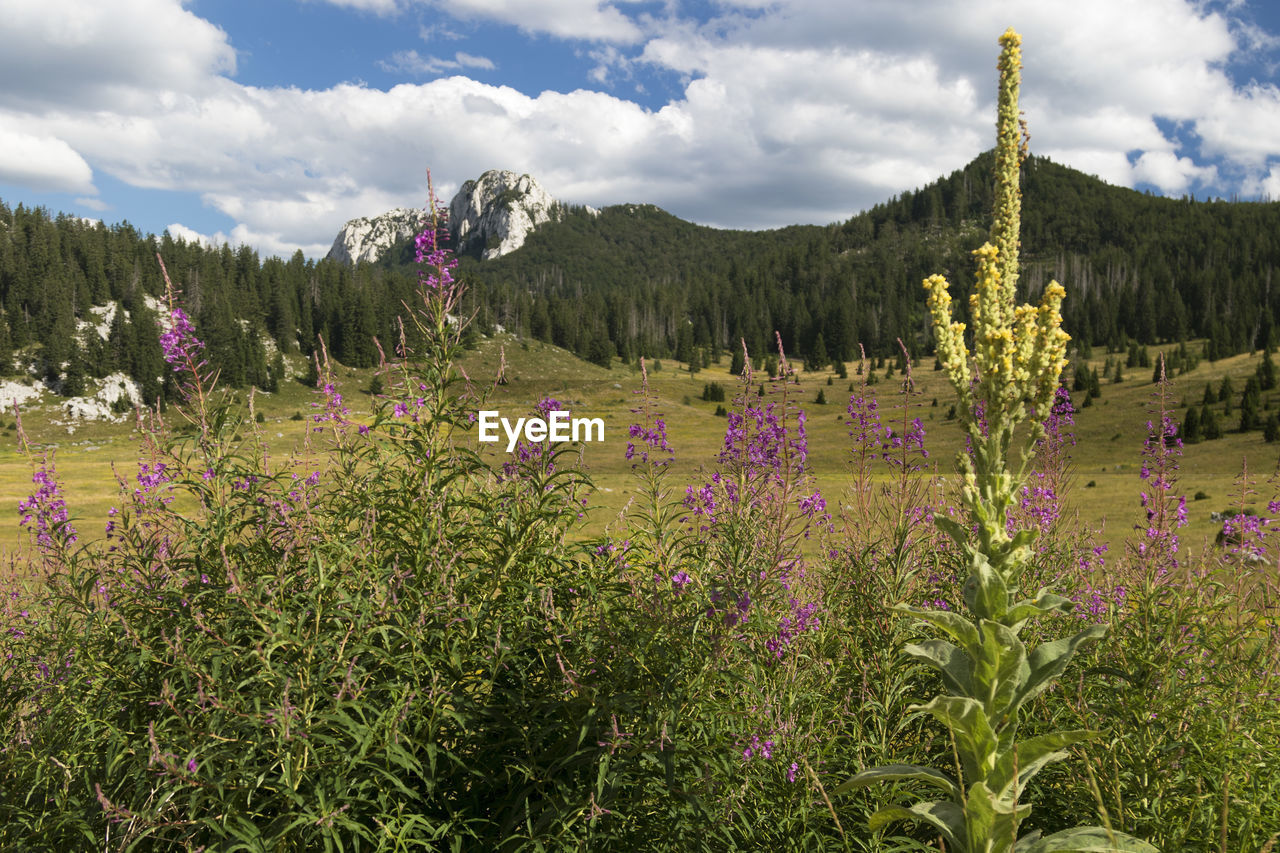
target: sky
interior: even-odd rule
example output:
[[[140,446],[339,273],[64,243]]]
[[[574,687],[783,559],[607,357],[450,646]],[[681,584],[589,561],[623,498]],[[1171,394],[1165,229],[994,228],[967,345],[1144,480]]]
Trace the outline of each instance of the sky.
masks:
[[[1280,4],[1260,0],[446,0],[0,0],[0,199],[202,241],[250,245],[264,255],[323,257],[344,221],[398,207],[424,207],[428,168],[438,196],[447,202],[463,183],[492,168],[531,174],[557,199],[575,204],[653,203],[687,220],[719,227],[752,229],[835,222],[960,168],[994,143],[997,37],[1011,25],[1025,38],[1022,101],[1034,152],[1123,186],[1174,196],[1280,199]]]

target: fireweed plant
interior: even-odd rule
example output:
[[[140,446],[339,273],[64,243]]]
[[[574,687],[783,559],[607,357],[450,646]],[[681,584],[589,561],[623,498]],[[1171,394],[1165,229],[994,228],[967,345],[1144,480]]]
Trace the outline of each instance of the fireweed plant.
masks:
[[[974,252],[978,262],[976,292],[970,297],[974,351],[967,350],[964,324],[952,320],[947,281],[936,275],[926,280],[939,360],[958,395],[957,409],[970,441],[970,453],[960,455],[961,494],[967,525],[936,515],[936,522],[963,555],[969,572],[961,590],[968,613],[898,604],[894,609],[931,625],[955,641],[936,639],[907,645],[905,654],[939,672],[947,692],[920,707],[949,730],[954,751],[956,779],[929,766],[891,765],[861,771],[842,786],[846,790],[880,781],[913,780],[942,790],[945,799],[880,809],[869,819],[872,829],[903,819],[929,824],[956,852],[1154,850],[1146,843],[1103,827],[1073,828],[1043,838],[1038,830],[1019,839],[1018,826],[1031,813],[1031,806],[1020,802],[1025,786],[1045,765],[1067,758],[1064,749],[1089,737],[1087,730],[1057,731],[1018,741],[1019,716],[1024,706],[1051,686],[1080,647],[1105,635],[1105,626],[1093,624],[1065,639],[1044,643],[1029,651],[1018,633],[1043,614],[1070,612],[1071,600],[1042,588],[1032,598],[1020,599],[1020,577],[1031,556],[1034,526],[1011,532],[1010,512],[1019,500],[1036,443],[1045,436],[1041,420],[1049,414],[1065,364],[1068,336],[1060,329],[1063,288],[1051,281],[1039,306],[1015,305],[1018,270],[1020,136],[1018,100],[1022,38],[1010,28],[1001,38],[996,157],[997,188],[991,240]],[[1034,414],[1024,435],[1021,466],[1012,470],[1010,452],[1017,427],[1028,419],[1028,409]]]
[[[195,426],[172,433],[156,413],[139,421],[145,449],[137,472],[118,472],[122,492],[101,540],[77,542],[51,466],[38,464],[34,495],[25,502],[38,572],[6,585],[0,662],[0,848],[37,850],[311,850],[504,849],[574,836],[589,820],[607,722],[593,716],[594,692],[574,686],[574,671],[588,672],[591,631],[579,622],[577,602],[600,599],[565,533],[579,519],[585,482],[570,450],[541,446],[508,469],[475,453],[465,439],[482,396],[454,367],[462,324],[455,320],[462,294],[443,240],[442,214],[432,198],[420,237],[420,298],[399,344],[401,359],[382,368],[394,384],[368,423],[353,423],[322,355],[317,402],[301,452],[276,461],[265,456],[250,413],[213,387],[199,341],[172,288],[162,343],[182,398],[168,413]]]

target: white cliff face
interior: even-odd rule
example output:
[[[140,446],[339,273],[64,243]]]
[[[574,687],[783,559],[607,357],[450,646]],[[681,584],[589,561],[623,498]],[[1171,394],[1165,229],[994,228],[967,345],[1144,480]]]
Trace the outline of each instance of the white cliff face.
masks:
[[[479,251],[480,257],[487,260],[499,257],[520,248],[529,234],[541,224],[559,217],[564,208],[531,177],[507,171],[492,170],[484,173],[478,180],[468,180],[452,200],[449,209],[449,226],[454,246],[458,252]]]
[[[353,265],[360,262],[374,262],[396,241],[415,234],[419,231],[423,217],[423,212],[415,209],[397,208],[375,217],[363,217],[350,220],[343,226],[326,257],[334,260]]]

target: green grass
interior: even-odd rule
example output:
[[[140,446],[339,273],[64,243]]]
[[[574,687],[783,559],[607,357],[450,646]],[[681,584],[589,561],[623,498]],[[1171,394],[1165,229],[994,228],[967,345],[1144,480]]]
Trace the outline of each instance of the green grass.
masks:
[[[636,485],[624,454],[640,377],[638,370],[618,362],[608,371],[549,344],[501,335],[483,340],[461,363],[476,389],[489,394],[489,406],[512,418],[525,414],[544,396],[555,397],[577,415],[604,418],[605,442],[583,445],[583,460],[598,489],[591,506],[588,529],[597,533],[611,524],[631,498]],[[1102,397],[1076,414],[1076,445],[1071,451],[1074,475],[1066,506],[1101,542],[1120,543],[1144,519],[1139,502],[1141,451],[1154,388],[1150,368],[1132,368],[1123,383],[1104,381]],[[56,399],[47,398],[22,413],[24,429],[36,449],[53,448],[69,508],[82,537],[99,537],[118,491],[116,476],[131,478],[136,472],[137,444],[133,423],[60,425]],[[1210,546],[1218,528],[1209,514],[1233,507],[1234,483],[1245,460],[1260,489],[1254,507],[1263,507],[1271,494],[1263,481],[1274,472],[1280,445],[1266,445],[1259,430],[1245,434],[1228,431],[1222,439],[1185,447],[1178,490],[1187,495],[1190,521],[1182,540],[1195,551]],[[727,421],[714,415],[718,403],[700,400],[704,385],[715,380],[726,387],[729,407],[741,384],[729,371],[728,355],[695,375],[669,359],[650,374],[676,455],[676,482],[694,483],[718,453]],[[844,420],[851,381],[857,387],[856,363],[849,364],[849,379],[835,378],[831,371],[800,372],[800,384],[785,387],[790,400],[801,404],[808,414],[809,460],[832,510],[848,478],[850,444]],[[950,476],[963,439],[957,424],[945,418],[955,394],[927,358],[913,371],[916,384],[911,416],[923,420],[931,459],[940,474]],[[296,413],[308,418],[319,396],[296,380],[284,383],[278,394],[254,393],[254,406],[265,418],[259,432],[269,453],[278,460],[303,452],[306,422],[291,419]],[[0,506],[12,514],[0,517],[0,547],[12,548],[28,541],[18,524],[16,505],[31,492],[31,470],[8,416],[0,433]],[[1258,362],[1258,354],[1202,363],[1193,372],[1173,379],[1176,421],[1186,413],[1181,401],[1200,402],[1206,381],[1216,386],[1228,374],[1239,393]],[[366,392],[373,371],[337,367],[335,379],[354,420],[369,418],[373,402]],[[901,374],[886,380],[881,368],[875,388],[885,422],[901,416]],[[505,351],[508,384],[494,387],[501,349]],[[1280,406],[1280,389],[1262,393],[1265,407]],[[500,463],[504,444],[483,446],[482,451]],[[1239,415],[1218,418],[1225,430],[1234,430]],[[765,383],[767,393],[780,393],[758,372],[753,388]],[[820,389],[828,404],[813,404]],[[1191,500],[1198,491],[1209,495],[1206,500]],[[1101,366],[1105,354],[1089,363]]]

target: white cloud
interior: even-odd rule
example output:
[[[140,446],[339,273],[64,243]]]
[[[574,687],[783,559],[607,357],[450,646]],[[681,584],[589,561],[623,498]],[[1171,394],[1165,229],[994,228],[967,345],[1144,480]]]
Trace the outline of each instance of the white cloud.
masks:
[[[226,235],[220,231],[210,236],[199,232],[180,223],[175,222],[168,225],[166,229],[174,239],[191,244],[200,244],[212,248],[219,248],[228,242]]]
[[[92,197],[78,197],[74,199],[75,204],[97,211],[104,211],[110,209],[110,205],[101,199]]]
[[[485,70],[493,70],[497,67],[491,60],[482,56],[476,56],[459,51],[452,60],[431,56],[422,56],[415,50],[404,50],[393,53],[389,61],[383,60],[378,63],[383,70],[394,73],[398,72],[419,75],[438,75],[446,71],[473,68]]]
[[[92,180],[92,170],[84,158],[65,141],[54,136],[25,133],[9,129],[0,123],[0,181],[24,186],[35,190],[96,193]]]
[[[487,70],[494,70],[496,67],[493,61],[483,56],[478,56],[459,51],[455,53],[455,59],[460,66],[466,68],[475,68]]]
[[[1211,184],[1218,178],[1216,166],[1199,166],[1187,157],[1179,157],[1168,151],[1148,151],[1141,155],[1133,168],[1133,180],[1152,184],[1165,194],[1174,195],[1184,194],[1194,186]]]
[[[25,56],[52,76],[0,92],[0,179],[92,194],[95,171],[137,186],[194,192],[237,224],[208,239],[245,240],[266,253],[322,255],[346,218],[422,203],[426,166],[434,167],[439,193],[446,197],[463,181],[495,166],[532,173],[561,199],[598,206],[625,201],[652,201],[693,220],[739,228],[833,221],[961,166],[993,142],[996,37],[1010,21],[1010,4],[995,0],[847,5],[804,2],[720,3],[720,17],[701,25],[678,19],[628,18],[619,7],[595,0],[454,0],[447,10],[462,17],[498,21],[530,32],[598,42],[584,48],[597,84],[624,77],[643,85],[654,70],[680,82],[677,96],[653,110],[611,94],[582,90],[529,94],[461,76],[469,69],[496,70],[492,59],[458,50],[450,58],[404,51],[393,54],[383,67],[405,73],[455,76],[380,90],[347,83],[322,90],[244,86],[230,78],[236,59],[224,33],[171,0],[123,0],[102,14],[102,4],[0,2],[0,14],[12,13],[0,33],[0,73],[16,71]],[[1280,196],[1280,93],[1271,85],[1235,86],[1222,69],[1238,47],[1231,22],[1176,0],[1019,3],[1013,16],[1025,35],[1024,101],[1034,151],[1123,185],[1146,181],[1174,194],[1235,178],[1241,188]],[[347,0],[345,5],[388,16],[409,7],[409,0]],[[1204,153],[1223,162],[1219,170],[1178,140],[1197,137]],[[450,38],[448,30],[433,30],[423,38]],[[140,25],[151,17],[169,30]]]
[[[626,15],[606,2],[598,0],[449,0],[442,8],[450,14],[462,18],[483,18],[513,25],[528,33],[544,33],[561,38],[607,41],[630,43],[638,41],[642,35],[640,28]]]
[[[89,109],[115,107],[131,95],[167,90],[199,95],[216,75],[235,72],[235,55],[223,31],[171,0],[114,0],[104,3],[75,0],[0,0],[0,79],[7,81],[0,89],[0,106],[40,109],[45,103]]]

